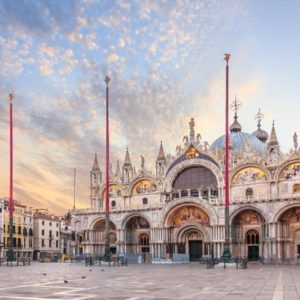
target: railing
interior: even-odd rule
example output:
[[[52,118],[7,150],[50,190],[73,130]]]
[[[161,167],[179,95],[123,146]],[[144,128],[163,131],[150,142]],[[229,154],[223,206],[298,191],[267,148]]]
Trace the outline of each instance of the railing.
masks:
[[[173,193],[173,196],[177,194],[177,196],[165,201],[165,202],[153,204],[144,204],[134,205],[116,206],[110,208],[110,212],[114,213],[121,212],[129,211],[148,210],[152,210],[161,209],[167,205],[170,202],[177,199],[182,199],[187,198],[194,199],[198,199],[201,201],[205,201],[212,205],[224,205],[224,198],[213,196],[207,197],[199,195],[193,197],[192,192],[188,197],[184,192],[182,195],[178,192],[179,193]],[[289,199],[294,199],[300,200],[300,194],[284,193],[286,194],[275,194],[252,196],[245,196],[241,197],[231,196],[231,204],[250,203],[279,201]],[[105,208],[100,208],[98,209],[74,209],[70,210],[70,213],[75,214],[84,214],[101,213],[105,213]]]

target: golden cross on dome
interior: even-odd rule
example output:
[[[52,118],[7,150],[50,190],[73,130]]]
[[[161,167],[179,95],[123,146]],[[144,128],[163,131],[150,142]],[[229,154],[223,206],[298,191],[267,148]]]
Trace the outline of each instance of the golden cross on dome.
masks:
[[[260,126],[261,122],[264,117],[264,116],[261,111],[261,109],[259,109],[257,114],[255,116],[255,120],[258,121],[258,126]]]
[[[236,116],[237,114],[237,112],[242,105],[242,102],[237,99],[235,95],[235,98],[233,102],[231,103],[230,107],[235,113]]]

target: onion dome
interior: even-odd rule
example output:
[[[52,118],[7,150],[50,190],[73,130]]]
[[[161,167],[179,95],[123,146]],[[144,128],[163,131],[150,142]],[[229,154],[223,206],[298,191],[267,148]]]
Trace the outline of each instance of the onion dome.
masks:
[[[237,121],[238,117],[237,118],[237,113],[235,113],[234,120],[235,121],[231,124],[230,128],[230,132],[241,132],[242,128],[241,124]]]
[[[269,136],[267,132],[261,129],[261,122],[263,118],[263,113],[262,115],[260,108],[255,118],[258,121],[257,128],[258,126],[257,130],[252,133],[252,134],[265,144],[269,137]]]

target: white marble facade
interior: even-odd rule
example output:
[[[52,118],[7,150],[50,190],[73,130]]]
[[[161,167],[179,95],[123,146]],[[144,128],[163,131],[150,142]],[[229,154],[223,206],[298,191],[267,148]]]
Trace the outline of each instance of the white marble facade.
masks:
[[[141,171],[137,174],[131,163],[128,148],[122,167],[118,161],[115,173],[110,176],[110,244],[112,252],[133,255],[149,253],[151,258],[174,258],[186,254],[192,261],[204,256],[221,257],[223,249],[224,235],[224,136],[219,138],[209,147],[194,130],[195,123],[193,118],[190,123],[190,134],[184,137],[184,145],[177,145],[175,156],[165,154],[161,143],[159,153],[155,166],[157,170],[155,176],[145,169],[144,163],[145,159],[141,156]],[[277,138],[274,123],[270,135],[261,128],[261,117],[258,123],[258,129],[252,134],[244,133],[236,117],[230,128],[230,199],[231,251],[233,256],[247,257],[253,261],[260,258],[296,261],[296,257],[300,252],[300,154],[296,133],[293,138],[294,146],[288,154],[282,154]],[[71,211],[74,243],[73,255],[88,254],[95,256],[104,254],[105,228],[105,186],[96,155],[91,173],[91,208]]]

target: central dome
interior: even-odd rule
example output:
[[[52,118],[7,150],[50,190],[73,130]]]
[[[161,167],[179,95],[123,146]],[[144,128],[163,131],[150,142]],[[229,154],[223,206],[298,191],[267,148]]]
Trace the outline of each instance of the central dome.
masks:
[[[262,155],[266,154],[267,147],[265,143],[261,142],[258,138],[251,134],[239,131],[233,132],[235,131],[231,131],[230,134],[230,143],[232,146],[234,152],[239,152],[250,151],[260,155]],[[211,151],[213,151],[218,148],[220,149],[224,149],[225,147],[225,134],[214,141],[211,145],[209,149]]]

